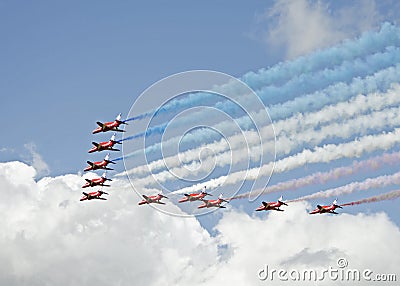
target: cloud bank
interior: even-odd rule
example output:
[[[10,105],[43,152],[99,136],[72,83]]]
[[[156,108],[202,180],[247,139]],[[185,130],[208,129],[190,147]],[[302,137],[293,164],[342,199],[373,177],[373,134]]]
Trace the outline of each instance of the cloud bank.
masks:
[[[400,251],[400,229],[383,213],[367,215],[363,214],[353,215],[343,214],[337,217],[323,216],[310,217],[305,210],[311,206],[305,203],[293,204],[282,213],[264,213],[260,216],[251,216],[238,210],[228,209],[215,227],[216,236],[211,236],[195,218],[183,218],[166,215],[147,206],[141,207],[137,206],[138,197],[124,180],[116,179],[110,191],[109,201],[79,202],[82,177],[72,174],[55,177],[47,177],[35,182],[36,171],[33,167],[20,162],[0,163],[1,196],[8,199],[0,201],[0,210],[3,215],[0,225],[0,285],[126,285],[220,285],[225,282],[234,285],[265,285],[257,277],[258,270],[267,264],[271,267],[300,268],[336,266],[336,260],[342,257],[347,258],[352,268],[368,268],[377,273],[398,273],[399,256],[390,254]],[[334,285],[328,281],[322,285]],[[374,235],[369,234],[373,227]]]

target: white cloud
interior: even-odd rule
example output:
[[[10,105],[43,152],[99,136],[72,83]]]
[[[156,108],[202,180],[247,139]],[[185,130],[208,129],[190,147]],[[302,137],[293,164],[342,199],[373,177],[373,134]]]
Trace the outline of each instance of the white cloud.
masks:
[[[400,251],[400,235],[398,227],[391,222],[385,214],[364,215],[310,216],[304,210],[310,205],[303,203],[292,204],[282,213],[263,214],[261,219],[236,210],[225,210],[223,217],[216,226],[217,235],[214,239],[194,218],[184,218],[166,215],[146,206],[137,206],[138,199],[127,182],[114,178],[108,201],[79,202],[83,177],[76,175],[68,175],[44,178],[37,182],[33,179],[36,174],[35,168],[19,162],[0,163],[0,177],[1,193],[0,210],[2,217],[0,224],[0,285],[133,285],[220,285],[225,282],[234,285],[254,285],[260,282],[263,286],[267,281],[258,282],[257,271],[267,262],[271,267],[334,266],[337,258],[345,256],[352,267],[369,268],[377,272],[396,273],[400,260],[399,255],[391,255]],[[175,212],[180,211],[170,203]]]
[[[333,10],[331,6],[324,1],[294,0],[277,0],[271,8],[267,11],[263,17],[263,21],[267,23],[266,41],[268,45],[276,49],[285,49],[287,59],[306,54],[316,49],[326,47],[339,42],[344,39],[352,37],[376,26],[382,18],[377,8],[374,0],[361,1],[361,0],[349,2],[346,6]]]
[[[28,144],[24,144],[24,146],[30,153],[30,154],[32,157],[30,162],[37,172],[37,175],[40,176],[45,176],[49,174],[50,170],[49,171],[49,167],[47,164],[43,159],[41,155],[36,151],[36,145],[33,143],[26,143]]]
[[[211,285],[225,284],[232,285],[259,285],[272,285],[270,280],[258,281],[257,273],[266,263],[271,268],[298,269],[298,270],[314,268],[319,269],[331,266],[337,268],[337,259],[344,258],[349,262],[349,268],[364,269],[368,268],[377,273],[393,273],[400,275],[397,265],[400,263],[400,257],[392,254],[400,251],[400,229],[390,221],[386,215],[382,213],[370,215],[353,215],[343,214],[336,216],[325,215],[311,216],[304,210],[311,205],[304,203],[287,206],[284,213],[277,212],[263,213],[262,218],[252,217],[242,212],[234,210],[226,212],[216,228],[219,233],[217,237],[220,244],[227,244],[231,252],[230,258],[224,263],[219,265],[218,274],[209,281]],[[337,285],[338,281],[324,283],[318,282],[318,285]],[[277,284],[283,286],[282,282]]]
[[[139,199],[126,182],[114,179],[112,187],[107,190],[110,194],[108,201],[79,202],[83,178],[77,175],[66,175],[53,178],[47,177],[37,182],[33,179],[36,173],[33,167],[17,162],[0,163],[0,174],[1,196],[0,211],[2,215],[0,226],[0,285],[94,285],[161,285],[157,282],[163,281],[165,285],[181,284],[187,286],[190,280],[186,280],[188,275],[196,283],[196,273],[204,271],[212,264],[216,262],[217,248],[213,240],[194,218],[183,218],[165,215],[147,206],[140,207],[136,204]]]

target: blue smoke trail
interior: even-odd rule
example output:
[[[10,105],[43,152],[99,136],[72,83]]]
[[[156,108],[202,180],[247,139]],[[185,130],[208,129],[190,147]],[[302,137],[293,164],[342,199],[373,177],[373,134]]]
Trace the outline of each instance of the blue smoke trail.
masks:
[[[326,105],[346,100],[358,94],[366,94],[374,92],[386,92],[394,82],[398,82],[400,78],[400,64],[377,72],[373,75],[363,78],[354,78],[350,84],[339,82],[326,88],[327,89],[316,91],[315,93],[296,98],[294,100],[271,106],[269,110],[270,115],[274,120],[278,120],[299,112],[308,112],[319,109]],[[215,133],[210,134],[209,129],[199,129],[194,131],[193,136],[191,136],[189,140],[198,140],[199,137],[207,137],[210,141],[215,139]],[[157,143],[148,147],[144,151],[146,154],[155,153],[161,149],[161,143]],[[125,156],[125,158],[133,157],[143,152],[143,150],[139,150]],[[246,124],[246,120],[243,118],[239,118],[238,125],[242,126]],[[162,142],[163,146],[168,143]]]
[[[360,77],[364,77],[371,74],[400,62],[400,49],[393,47],[387,47],[385,52],[373,54],[366,57],[364,61],[358,60],[351,62],[346,62],[332,70],[323,70],[322,72],[315,74],[306,74],[290,81],[282,87],[268,86],[256,93],[265,104],[276,104],[280,101],[287,101],[298,96],[310,93],[330,85],[331,84],[337,82],[349,83],[355,76]],[[223,110],[229,111],[233,107],[231,102],[227,101],[217,103],[217,107]]]
[[[118,141],[119,142],[127,141],[128,140],[132,140],[146,136],[146,137],[152,135],[157,134],[161,134],[164,132],[168,125],[168,123],[164,123],[164,124],[152,127],[147,128],[145,132],[138,133],[134,135],[126,137]]]
[[[350,61],[355,58],[362,58],[375,52],[384,50],[390,46],[400,46],[400,29],[389,23],[383,23],[379,32],[368,32],[364,33],[356,40],[349,40],[337,46],[324,50],[316,52],[308,56],[299,58],[293,61],[280,63],[271,68],[259,70],[257,73],[249,72],[241,78],[246,83],[253,89],[258,91],[263,86],[274,84],[275,86],[271,87],[273,93],[278,98],[282,99],[283,95],[291,96],[290,92],[279,92],[280,88],[276,85],[283,85],[286,81],[290,81],[294,78],[298,78],[298,84],[291,82],[291,85],[298,88],[304,84],[303,78],[316,70],[323,69],[323,72],[330,73],[329,68],[346,61],[348,66]],[[157,112],[149,111],[136,117],[141,118],[153,115],[154,113],[159,114],[181,108],[185,108],[197,105],[204,102],[205,98],[197,96],[195,94],[178,100],[174,100],[161,108]],[[271,90],[260,90],[261,95],[271,92]],[[314,81],[316,87],[320,86],[318,81]],[[336,76],[346,77],[344,75],[340,76],[340,71]],[[322,73],[320,78],[324,79]],[[344,68],[341,72],[346,72]],[[359,60],[360,64],[363,61]]]
[[[349,61],[355,58],[361,58],[367,55],[383,50],[389,46],[399,46],[400,42],[400,29],[394,25],[384,21],[381,26],[379,31],[374,31],[364,32],[358,39],[352,40],[347,40],[340,44],[327,49],[318,51],[306,56],[303,56],[291,61],[282,62],[270,68],[266,68],[261,69],[256,72],[247,72],[241,79],[255,90],[267,85],[281,85],[292,78],[301,74],[310,73],[316,70],[327,68],[331,66],[337,65],[344,61]]]
[[[313,91],[319,90],[335,82],[340,82],[346,84],[353,80],[354,76],[363,77],[387,67],[400,62],[400,48],[388,47],[384,53],[377,53],[366,57],[364,61],[358,60],[344,63],[333,70],[324,70],[316,74],[306,74],[290,81],[282,87],[268,86],[262,89],[258,94],[261,100],[266,104],[279,104],[272,99],[283,99],[288,100],[297,96],[307,94]],[[154,134],[162,134],[165,130],[167,123],[149,128],[146,132],[140,133],[126,138],[123,140],[132,140],[144,136],[148,136]],[[226,101],[218,102],[215,107],[231,115],[236,112],[238,108],[236,104],[227,100]],[[203,93],[201,97],[197,94],[190,94],[188,101],[193,101],[192,96],[196,95],[200,98],[204,98]],[[275,120],[281,118],[270,112],[271,117]],[[186,100],[181,100],[178,104],[183,104]],[[248,121],[243,121],[242,124],[250,124]],[[214,95],[205,93],[204,95],[212,96]],[[175,104],[173,109],[178,108]],[[159,109],[164,112],[166,109]],[[240,126],[244,129],[245,125]]]

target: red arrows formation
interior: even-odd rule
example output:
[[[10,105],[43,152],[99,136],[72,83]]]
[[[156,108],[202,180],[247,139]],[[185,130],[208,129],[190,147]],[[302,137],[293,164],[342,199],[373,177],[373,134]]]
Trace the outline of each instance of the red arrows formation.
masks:
[[[104,184],[108,181],[113,181],[106,177],[106,171],[114,169],[108,167],[109,164],[117,164],[109,159],[109,152],[102,161],[95,162],[87,161],[88,166],[83,171],[88,171],[105,170],[105,172],[101,176],[91,179],[85,179],[86,183],[81,187],[83,188],[101,186],[100,190],[92,192],[83,192],[83,197],[79,200],[82,201],[95,199],[102,200],[108,200],[101,195],[105,194],[108,195],[107,192],[102,191],[102,187],[108,187],[111,185]],[[121,114],[119,114],[113,122],[107,122],[103,123],[98,121],[97,123],[98,127],[92,132],[94,134],[102,132],[112,131],[117,132],[124,132],[124,130],[119,129],[119,126],[123,124],[127,124],[126,122],[121,120]],[[109,141],[97,143],[96,142],[92,142],[93,147],[87,152],[89,153],[105,151],[121,151],[118,149],[113,148],[115,144],[121,144],[120,141],[115,140],[116,134],[113,134]]]
[[[91,200],[95,199],[100,200],[108,200],[101,195],[110,195],[106,192],[102,191],[102,187],[111,187],[105,183],[112,180],[106,177],[106,172],[113,169],[108,167],[109,164],[116,164],[114,161],[110,160],[108,152],[102,161],[87,161],[88,166],[83,171],[89,171],[104,170],[103,175],[90,179],[84,179],[87,181],[81,188],[90,188],[100,186],[99,190],[91,192],[83,192],[83,196],[79,201]],[[400,197],[400,190],[349,203],[338,205],[336,200],[330,205],[317,205],[316,209],[310,212],[310,214],[324,214],[322,213],[339,214],[334,210],[346,206],[373,202]],[[206,192],[206,186],[204,190],[198,193],[184,194],[184,197],[178,201],[179,203],[200,201],[203,203],[196,208],[208,208],[212,207],[221,208],[225,208],[221,203],[228,202],[236,197],[224,199],[221,194],[217,199],[205,199],[206,196],[213,196]],[[125,122],[136,119],[134,118],[121,120],[121,114],[119,114],[114,121],[102,123],[103,122],[96,122],[99,127],[92,131],[93,134],[110,131],[119,132],[126,132],[118,127],[123,124],[129,124]],[[87,153],[106,151],[120,151],[119,149],[115,149],[113,145],[122,144],[122,140],[115,140],[116,134],[114,133],[109,141],[101,142],[92,142],[93,147]],[[268,211],[272,210],[279,211],[284,211],[280,208],[282,205],[289,206],[283,201],[282,196],[275,202],[262,202],[262,205],[255,210],[258,211]],[[157,194],[149,196],[142,194],[143,200],[139,202],[139,205],[150,204],[166,204],[160,200],[167,197],[161,192]]]

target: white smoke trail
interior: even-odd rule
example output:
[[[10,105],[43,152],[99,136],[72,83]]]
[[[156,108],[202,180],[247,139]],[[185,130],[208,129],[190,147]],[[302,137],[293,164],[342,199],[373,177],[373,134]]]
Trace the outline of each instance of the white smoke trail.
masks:
[[[365,94],[387,89],[400,78],[400,64],[393,67],[389,67],[363,79],[356,78],[349,84],[341,82],[335,84],[317,92],[296,98],[294,100],[272,106],[269,111],[273,119],[284,119],[286,116],[302,112],[310,112],[321,108],[327,105],[347,100],[358,94]],[[143,154],[143,152],[148,153],[158,152],[162,146],[166,148],[173,146],[177,146],[181,138],[175,137],[161,143],[157,143],[142,150],[138,150],[129,154],[125,154],[124,159],[134,158],[139,155]],[[232,136],[231,130],[234,130],[232,124],[237,122],[223,122],[213,126],[218,130],[225,130],[225,136]],[[210,135],[208,130],[199,130],[193,138],[208,136]]]
[[[375,135],[370,135],[362,137],[354,141],[338,144],[328,144],[321,147],[317,147],[311,150],[306,149],[294,155],[281,159],[274,163],[272,162],[260,167],[254,168],[233,173],[204,182],[184,188],[173,193],[189,193],[199,189],[205,185],[210,188],[214,188],[220,185],[226,186],[239,183],[243,181],[256,180],[263,174],[269,174],[273,168],[274,173],[282,173],[308,164],[317,163],[326,163],[343,158],[352,158],[359,157],[363,154],[381,150],[385,151],[400,143],[400,129],[396,128],[391,132]]]
[[[356,135],[365,135],[370,131],[381,131],[389,127],[395,127],[400,126],[400,107],[395,107],[360,116],[340,124],[335,122],[317,130],[312,129],[302,130],[297,134],[293,131],[291,137],[281,136],[277,138],[276,147],[276,151],[278,155],[286,155],[306,144],[313,146],[331,137],[344,139]],[[216,156],[211,156],[199,161],[166,170],[157,174],[157,182],[162,183],[167,181],[176,179],[176,174],[183,178],[189,175],[198,174],[204,170],[203,166],[215,166],[222,167],[229,164],[236,164],[248,159],[248,154],[256,160],[262,156],[262,152],[267,152],[262,146],[254,146],[249,149],[241,150],[236,151],[234,157],[231,150],[221,153]],[[153,181],[154,171],[150,176],[137,180],[137,181],[144,185]],[[251,143],[251,138],[247,140]],[[257,134],[252,134],[255,136],[256,138]],[[249,136],[245,139],[253,137]],[[239,145],[234,143],[233,145]]]
[[[349,133],[351,129],[357,133],[355,125],[363,125],[366,120],[371,120],[372,124],[367,124],[369,129],[380,126],[384,126],[384,120],[373,120],[372,115],[354,119],[355,122],[340,126],[339,123],[363,114],[369,112],[385,110],[383,113],[376,113],[375,119],[379,116],[383,117],[386,123],[389,116],[386,112],[385,108],[400,105],[400,86],[396,83],[387,93],[374,93],[366,95],[359,95],[347,101],[327,106],[318,111],[304,114],[299,113],[289,118],[275,122],[274,127],[277,138],[281,143],[292,139],[291,138],[298,140],[298,136],[308,132],[308,138],[314,139],[314,145],[317,142],[313,133],[317,132],[316,136],[320,138],[319,142],[327,137],[321,136],[321,132],[313,129],[317,127],[327,131],[328,136],[333,134],[328,129],[340,130],[342,133]],[[149,172],[153,174],[166,167],[175,168],[184,165],[198,165],[199,155],[202,150],[212,150],[210,156],[217,156],[221,153],[228,151],[228,149],[235,150],[243,149],[243,136],[240,134],[208,144],[203,145],[199,148],[191,149],[173,156],[166,157],[135,168],[124,173],[115,175],[120,176],[128,174],[138,177]],[[260,142],[255,131],[245,131],[244,134],[250,147],[253,147]],[[262,140],[264,141],[273,139],[268,131],[269,127],[261,129]],[[292,149],[282,148],[281,144],[277,144],[278,148],[277,152],[286,154]],[[395,109],[391,116],[396,121],[400,120],[394,115],[399,112]],[[303,136],[303,141],[307,144],[307,139]],[[339,133],[334,135],[343,138]],[[335,122],[327,126],[325,124]],[[200,160],[207,160],[207,157]]]

